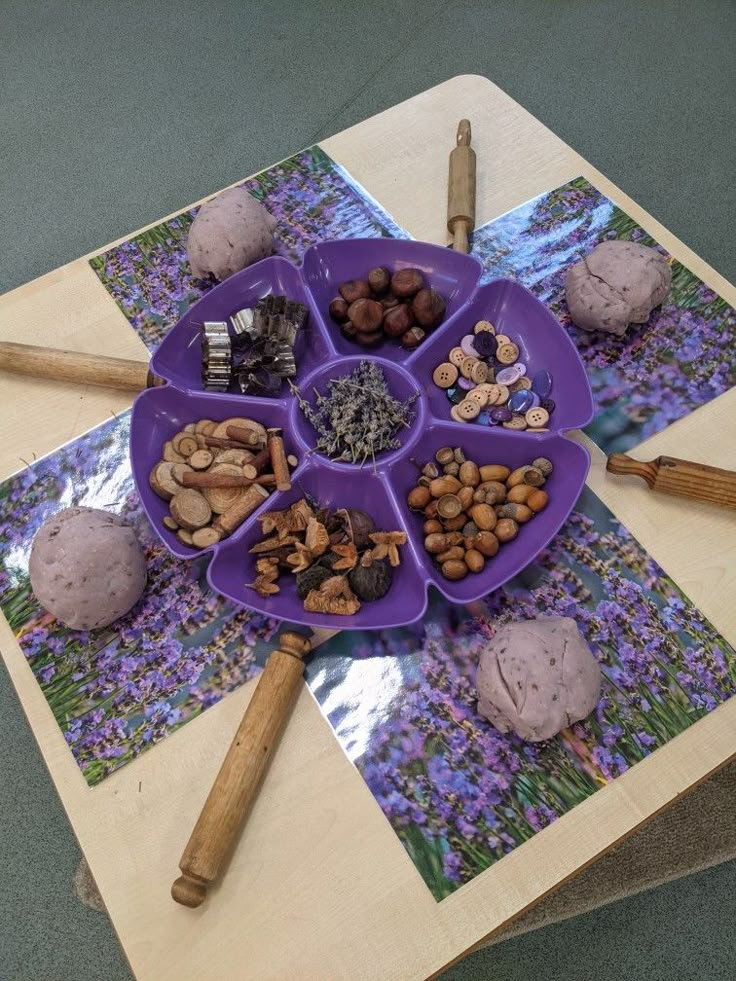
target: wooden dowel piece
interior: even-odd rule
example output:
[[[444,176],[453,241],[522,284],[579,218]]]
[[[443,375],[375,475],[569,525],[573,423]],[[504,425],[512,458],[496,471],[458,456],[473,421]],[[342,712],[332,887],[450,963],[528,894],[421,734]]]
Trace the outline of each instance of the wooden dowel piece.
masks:
[[[271,464],[273,472],[276,478],[276,488],[280,491],[287,491],[291,489],[291,482],[288,463],[287,463],[283,439],[279,429],[267,429],[268,439],[267,445],[270,453]]]
[[[226,473],[185,471],[181,475],[181,486],[188,488],[205,488],[209,489],[220,488],[246,488],[255,484],[267,487],[276,487],[276,477],[272,474],[261,475],[254,478],[250,478],[240,475]]]
[[[148,363],[98,355],[94,355],[9,342],[0,342],[0,369],[14,373],[64,382],[93,385],[137,392],[160,383],[150,372]]]
[[[268,491],[258,483],[253,483],[251,487],[229,508],[225,511],[213,522],[213,526],[225,537],[233,533],[246,519],[268,496]]]
[[[270,447],[266,446],[257,453],[248,463],[243,466],[243,475],[253,480],[271,461],[271,452]]]
[[[206,897],[208,886],[220,876],[234,846],[242,825],[254,802],[279,737],[298,694],[304,666],[303,659],[311,648],[308,639],[298,634],[287,632],[280,636],[279,646],[270,656],[184,851],[179,865],[182,875],[172,885],[172,896],[177,902],[190,907],[198,907]]]
[[[645,462],[637,461],[625,454],[612,454],[607,461],[607,471],[619,475],[633,475],[643,478],[650,487],[656,491],[736,509],[736,472],[666,456],[659,456],[656,460]]]
[[[262,439],[257,431],[234,425],[231,425],[226,427],[226,433],[229,438],[249,447],[256,446],[262,443]]]

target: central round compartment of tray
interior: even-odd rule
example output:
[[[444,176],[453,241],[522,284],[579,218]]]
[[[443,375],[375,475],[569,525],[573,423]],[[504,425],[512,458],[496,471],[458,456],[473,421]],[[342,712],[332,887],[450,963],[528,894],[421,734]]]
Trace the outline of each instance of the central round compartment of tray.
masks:
[[[317,393],[326,397],[329,382],[350,375],[363,361],[377,365],[383,372],[390,395],[403,403],[414,396],[413,417],[408,427],[402,426],[394,436],[401,446],[392,450],[376,452],[375,459],[377,465],[382,466],[403,455],[418,439],[426,425],[426,410],[425,399],[421,387],[409,371],[385,358],[362,355],[354,357],[344,357],[334,360],[310,374],[299,387],[301,398],[313,409],[317,409]],[[300,407],[295,397],[291,409],[291,430],[297,440],[309,454],[342,469],[359,470],[361,466],[374,466],[370,454],[364,463],[362,453],[356,463],[334,460],[315,450],[319,435]],[[356,387],[356,398],[361,390]],[[350,407],[346,401],[346,410]]]

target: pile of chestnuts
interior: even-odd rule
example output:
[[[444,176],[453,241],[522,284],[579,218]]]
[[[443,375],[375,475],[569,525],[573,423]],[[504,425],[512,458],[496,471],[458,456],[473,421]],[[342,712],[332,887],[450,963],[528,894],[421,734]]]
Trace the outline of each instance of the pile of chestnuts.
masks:
[[[416,485],[407,496],[408,508],[423,514],[424,547],[438,565],[444,577],[451,580],[461,580],[469,573],[482,573],[488,560],[496,555],[501,545],[516,538],[521,525],[533,519],[548,504],[548,493],[542,488],[552,472],[552,463],[544,456],[533,460],[531,464],[513,469],[501,464],[478,465],[466,458],[461,448],[442,447],[435,455],[435,461],[424,465]]]
[[[370,270],[366,279],[347,280],[338,287],[338,295],[329,304],[329,315],[340,327],[343,336],[364,347],[375,347],[387,337],[398,339],[406,349],[416,348],[428,333],[440,325],[446,313],[446,301],[439,292],[427,286],[422,272],[415,268],[404,268],[392,273],[383,266]]]

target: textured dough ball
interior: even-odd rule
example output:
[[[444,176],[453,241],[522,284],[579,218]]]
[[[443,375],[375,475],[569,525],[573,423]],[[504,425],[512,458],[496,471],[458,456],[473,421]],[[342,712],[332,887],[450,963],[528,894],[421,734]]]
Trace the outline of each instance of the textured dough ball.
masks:
[[[500,628],[481,655],[476,678],[476,684],[479,696],[478,711],[502,732],[513,731],[524,740],[536,742],[551,738],[564,728],[584,718],[593,710],[600,696],[601,672],[598,663],[570,617],[545,617],[534,620],[510,623]]]
[[[216,197],[202,206],[190,229],[187,243],[188,257],[194,278],[205,278],[210,274],[219,280],[223,280],[253,263],[273,253],[272,235],[277,222],[260,203],[242,188],[232,188],[222,192]]]
[[[131,527],[124,524],[118,516],[102,510],[83,507],[73,507],[61,511],[47,520],[41,527],[34,538],[29,561],[30,580],[34,594],[42,606],[64,624],[75,629],[93,629],[106,626],[129,611],[141,597],[146,584],[146,567],[143,552]]]
[[[586,330],[599,330],[622,336],[630,323],[645,323],[654,308],[663,302],[670,288],[672,276],[670,265],[660,252],[630,241],[608,241],[600,244],[587,256],[568,270],[566,280],[566,300],[573,324]]]

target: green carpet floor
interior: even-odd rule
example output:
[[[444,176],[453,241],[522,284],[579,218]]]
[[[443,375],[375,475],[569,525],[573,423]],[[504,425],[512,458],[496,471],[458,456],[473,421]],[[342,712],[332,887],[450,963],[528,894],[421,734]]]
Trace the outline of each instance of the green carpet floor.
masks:
[[[504,0],[408,0],[284,2],[121,0],[0,0],[0,293],[458,73],[487,75],[559,134],[728,278],[736,279],[734,49],[736,6],[732,0]],[[121,981],[130,975],[108,920],[73,898],[70,881],[80,854],[4,670],[0,680],[0,981]],[[474,955],[445,974],[446,981],[621,981],[730,981],[736,974],[733,916],[736,868],[726,865]]]

